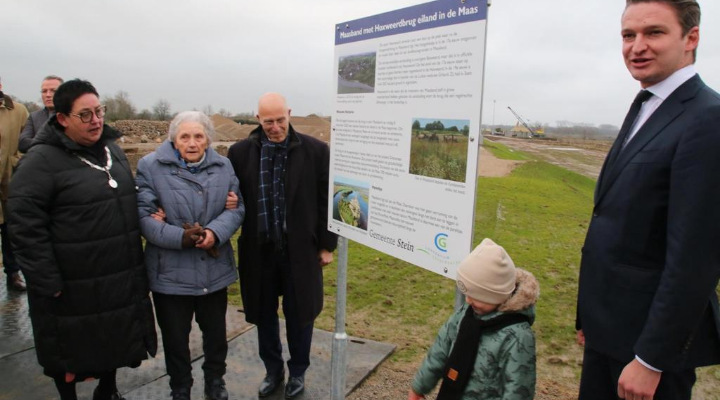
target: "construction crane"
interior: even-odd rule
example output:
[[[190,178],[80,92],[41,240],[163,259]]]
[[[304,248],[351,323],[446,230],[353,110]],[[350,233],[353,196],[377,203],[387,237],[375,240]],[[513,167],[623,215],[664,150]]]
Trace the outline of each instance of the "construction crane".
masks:
[[[530,137],[544,137],[544,131],[541,129],[535,130],[531,129],[528,123],[518,114],[509,106],[507,107],[522,125],[529,131]]]

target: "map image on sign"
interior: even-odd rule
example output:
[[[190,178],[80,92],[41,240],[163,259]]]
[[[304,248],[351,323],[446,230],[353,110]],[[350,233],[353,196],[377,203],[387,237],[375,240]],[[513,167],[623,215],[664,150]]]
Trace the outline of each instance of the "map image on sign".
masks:
[[[367,230],[368,218],[369,189],[369,184],[341,177],[336,177],[334,182],[333,201],[333,219],[354,227]]]

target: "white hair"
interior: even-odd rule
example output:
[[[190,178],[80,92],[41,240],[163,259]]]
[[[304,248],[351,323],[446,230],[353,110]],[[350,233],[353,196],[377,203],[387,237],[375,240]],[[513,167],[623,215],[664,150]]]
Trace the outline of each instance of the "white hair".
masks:
[[[204,132],[208,140],[208,144],[212,143],[213,138],[215,133],[213,124],[210,118],[202,112],[196,111],[187,111],[177,114],[176,116],[172,121],[169,128],[168,141],[174,142],[176,138],[178,127],[185,122],[195,122],[201,124],[203,127]]]

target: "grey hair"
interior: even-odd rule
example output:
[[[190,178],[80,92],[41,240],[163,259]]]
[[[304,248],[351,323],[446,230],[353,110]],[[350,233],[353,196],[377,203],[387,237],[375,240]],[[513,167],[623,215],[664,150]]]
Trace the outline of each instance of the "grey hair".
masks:
[[[208,144],[212,143],[215,132],[213,123],[209,117],[203,113],[198,111],[185,111],[177,114],[170,124],[168,138],[169,141],[173,142],[176,138],[178,127],[185,122],[195,122],[200,124],[204,127],[204,132],[208,139]]]
[[[49,80],[58,80],[61,84],[64,83],[64,80],[60,77],[56,75],[47,75],[43,80],[43,82]]]

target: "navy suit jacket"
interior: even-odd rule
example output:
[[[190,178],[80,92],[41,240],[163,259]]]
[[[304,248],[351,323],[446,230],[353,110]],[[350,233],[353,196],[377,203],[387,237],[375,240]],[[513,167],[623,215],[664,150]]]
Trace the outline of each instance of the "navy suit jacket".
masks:
[[[708,87],[695,75],[675,90],[651,116],[613,162],[606,160],[596,186],[594,210],[583,249],[578,294],[577,325],[585,334],[586,346],[623,362],[630,362],[636,354],[645,362],[664,371],[679,370],[720,363],[720,313],[715,291],[720,275],[720,104],[720,95]]]

